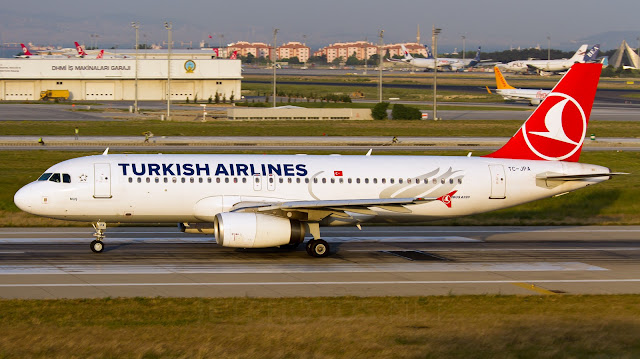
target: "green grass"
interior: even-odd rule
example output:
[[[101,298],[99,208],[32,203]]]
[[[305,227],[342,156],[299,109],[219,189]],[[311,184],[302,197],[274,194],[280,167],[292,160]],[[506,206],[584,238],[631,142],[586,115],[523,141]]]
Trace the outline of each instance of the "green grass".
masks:
[[[444,136],[481,137],[494,136],[511,137],[523,123],[519,120],[502,120],[498,121],[482,120],[430,121],[401,121],[395,120],[373,121],[239,121],[217,120],[204,123],[192,121],[186,122],[170,122],[155,120],[128,120],[120,121],[0,121],[0,136],[72,136],[77,125],[80,130],[80,136],[142,136],[143,132],[150,130],[157,136],[336,136],[417,136],[440,137]],[[594,133],[599,137],[640,137],[640,121],[592,121],[589,125],[589,133]]]
[[[640,295],[616,295],[611,296],[486,296],[331,298],[254,299],[250,298],[193,299],[149,298],[76,300],[0,300],[0,358],[9,358],[337,358],[640,358]]]
[[[590,151],[582,153],[581,162],[606,166],[617,172],[630,172],[629,176],[619,176],[600,184],[579,190],[560,197],[541,200],[511,208],[483,214],[444,221],[429,222],[435,225],[598,225],[629,224],[640,225],[640,182],[637,177],[640,172],[640,152],[609,152]],[[90,153],[63,151],[1,151],[0,156],[0,189],[0,227],[23,226],[86,226],[82,223],[61,221],[37,217],[20,211],[13,202],[13,195],[22,186],[34,180],[53,164],[68,159],[97,153]],[[465,151],[450,151],[442,152],[432,151],[426,155],[466,155]],[[266,153],[288,153],[275,150]],[[363,153],[351,151],[344,154],[359,154]],[[308,153],[326,154],[326,152],[312,152]],[[475,156],[483,154],[479,151]],[[294,153],[300,151],[288,151]],[[231,150],[227,152],[238,152]]]

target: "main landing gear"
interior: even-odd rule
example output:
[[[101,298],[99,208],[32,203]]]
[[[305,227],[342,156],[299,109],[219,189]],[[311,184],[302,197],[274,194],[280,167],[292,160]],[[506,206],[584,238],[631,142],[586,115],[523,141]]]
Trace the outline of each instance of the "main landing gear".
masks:
[[[320,238],[320,232],[318,223],[308,223],[309,232],[312,234],[313,238],[307,242],[306,249],[308,255],[315,257],[325,257],[329,255],[330,251],[330,246],[327,242]]]
[[[91,242],[90,246],[91,250],[95,253],[101,253],[104,249],[104,245],[103,241],[105,237],[104,232],[106,229],[106,222],[96,222],[95,224],[91,223],[96,232],[93,236],[97,238]]]

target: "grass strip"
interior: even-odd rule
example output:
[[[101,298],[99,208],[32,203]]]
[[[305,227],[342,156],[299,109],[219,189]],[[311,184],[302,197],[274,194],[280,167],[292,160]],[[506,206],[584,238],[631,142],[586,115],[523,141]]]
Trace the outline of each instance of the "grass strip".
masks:
[[[144,131],[151,131],[157,136],[330,136],[376,136],[447,137],[451,136],[464,137],[511,137],[522,124],[522,120],[496,120],[414,121],[395,120],[369,121],[240,121],[219,120],[204,122],[170,122],[155,120],[127,120],[118,122],[108,121],[0,121],[0,136],[73,136],[75,126],[79,127],[80,136],[141,136]],[[640,133],[640,121],[590,121],[588,133],[593,133],[600,137],[637,137]]]
[[[635,358],[640,357],[640,295],[580,296],[558,296],[490,296],[287,298],[276,299],[228,298],[213,299],[201,298],[153,298],[62,300],[0,300],[0,358],[243,358],[354,358]]]

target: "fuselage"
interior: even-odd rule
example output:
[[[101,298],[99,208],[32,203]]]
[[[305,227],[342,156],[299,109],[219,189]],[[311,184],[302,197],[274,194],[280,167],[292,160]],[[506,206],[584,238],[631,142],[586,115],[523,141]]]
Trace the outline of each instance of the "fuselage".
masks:
[[[609,179],[600,177],[587,180],[551,182],[535,178],[544,173],[570,174],[575,173],[610,173],[607,168],[594,165],[555,161],[520,160],[477,157],[419,156],[387,156],[231,155],[151,154],[113,155],[109,154],[77,158],[59,163],[48,169],[40,179],[25,186],[15,194],[14,202],[23,210],[37,215],[66,220],[135,223],[210,222],[215,214],[232,210],[234,205],[241,202],[263,203],[268,202],[422,197],[443,199],[406,206],[407,211],[387,210],[382,206],[370,208],[376,215],[353,213],[351,219],[325,221],[321,225],[338,225],[356,222],[413,222],[468,215],[500,209],[567,192]]]

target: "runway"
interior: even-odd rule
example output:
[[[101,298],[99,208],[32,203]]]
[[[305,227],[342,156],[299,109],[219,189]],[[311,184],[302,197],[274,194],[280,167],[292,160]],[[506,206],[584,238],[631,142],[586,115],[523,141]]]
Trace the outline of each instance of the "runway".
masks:
[[[361,232],[355,228],[328,228],[323,230],[323,238],[332,244],[332,255],[327,258],[310,258],[302,246],[293,252],[280,249],[236,249],[219,247],[211,236],[189,235],[170,227],[125,227],[108,229],[105,253],[93,254],[88,247],[93,230],[85,228],[0,228],[0,298],[72,298],[148,296],[191,297],[195,296],[216,297],[250,296],[255,297],[332,296],[386,296],[468,294],[507,294],[532,295],[640,293],[640,226],[574,227],[430,227],[364,227]]]

